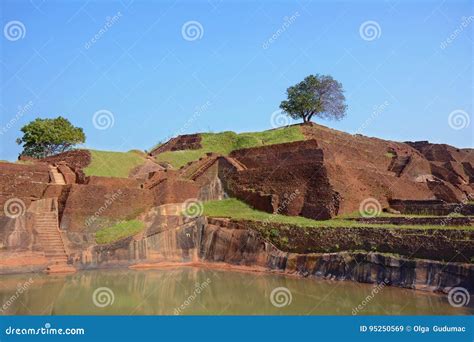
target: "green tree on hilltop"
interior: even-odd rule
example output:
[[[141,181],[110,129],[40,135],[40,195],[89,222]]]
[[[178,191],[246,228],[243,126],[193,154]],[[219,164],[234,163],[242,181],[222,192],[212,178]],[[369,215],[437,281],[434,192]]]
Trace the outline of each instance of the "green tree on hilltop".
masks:
[[[315,116],[325,119],[334,119],[338,120],[344,117],[346,114],[347,105],[345,103],[345,97],[343,92],[342,84],[335,80],[330,76],[317,74],[308,76],[301,82],[287,89],[287,100],[281,102],[280,108],[289,115],[292,119],[298,119],[302,118],[305,123],[310,121]]]
[[[86,138],[82,128],[76,127],[71,124],[68,120],[60,116],[54,119],[42,119],[38,118],[22,127],[23,136],[17,139],[17,143],[24,146],[21,155],[38,158],[42,158],[67,151],[71,149],[77,144],[84,143]]]

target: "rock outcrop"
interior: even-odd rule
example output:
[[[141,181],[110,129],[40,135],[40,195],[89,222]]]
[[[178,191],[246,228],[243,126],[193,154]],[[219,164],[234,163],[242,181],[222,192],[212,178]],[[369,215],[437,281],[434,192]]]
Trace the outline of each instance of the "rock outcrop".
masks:
[[[247,227],[247,223],[237,223],[226,220],[208,220],[202,218],[187,220],[177,219],[172,224],[161,222],[159,228],[155,227],[142,234],[122,240],[110,245],[95,247],[87,251],[82,252],[75,257],[75,266],[83,268],[96,268],[129,265],[171,263],[222,263],[245,266],[276,272],[292,274],[300,276],[354,281],[368,283],[384,283],[388,285],[428,291],[447,291],[452,287],[461,286],[474,293],[474,265],[460,262],[447,262],[409,258],[401,256],[383,254],[378,252],[364,252],[350,251],[335,253],[299,253],[284,251],[277,248],[259,232]]]

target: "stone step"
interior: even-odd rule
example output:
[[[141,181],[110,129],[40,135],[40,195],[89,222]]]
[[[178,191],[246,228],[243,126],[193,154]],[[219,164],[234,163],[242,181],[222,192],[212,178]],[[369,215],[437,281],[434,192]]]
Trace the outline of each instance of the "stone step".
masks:
[[[64,248],[62,244],[63,243],[58,242],[54,242],[56,243],[43,244],[44,246],[44,250],[48,250],[50,251],[54,250],[59,249],[63,250]]]
[[[58,249],[63,250],[64,248],[63,244],[60,242],[56,242],[54,243],[49,243],[43,244],[43,248],[46,250],[53,250]]]
[[[37,235],[39,235],[40,239],[57,238],[55,239],[61,240],[61,238],[52,232],[50,233],[45,232],[41,232]]]
[[[58,171],[57,167],[50,166],[49,173],[50,171],[50,176],[52,183],[63,185],[66,184],[65,181],[64,176]]]
[[[53,251],[58,250],[63,251],[64,249],[64,245],[62,243],[56,242],[53,244],[48,244],[50,243],[43,244],[43,248],[44,250]]]
[[[58,241],[55,242],[47,243],[45,243],[43,244],[45,249],[47,248],[51,249],[52,248],[60,248],[61,250],[63,249],[63,245],[62,242]]]
[[[67,255],[64,253],[66,252],[60,253],[45,252],[45,256],[48,258],[53,259],[66,259],[67,261]]]

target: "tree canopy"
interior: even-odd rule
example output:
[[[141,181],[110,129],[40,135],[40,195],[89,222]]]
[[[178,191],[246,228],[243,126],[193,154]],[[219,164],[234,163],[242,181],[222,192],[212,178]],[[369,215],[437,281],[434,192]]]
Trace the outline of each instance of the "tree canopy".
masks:
[[[17,139],[17,143],[24,146],[21,155],[38,158],[42,158],[67,151],[73,148],[76,144],[84,143],[86,138],[82,128],[73,126],[66,118],[60,116],[54,119],[42,119],[38,118],[22,127],[23,136]]]
[[[303,81],[287,89],[287,100],[282,101],[280,105],[281,109],[294,119],[298,119],[302,118],[305,123],[310,121],[315,116],[325,119],[333,119],[338,120],[344,117],[346,114],[347,105],[345,103],[345,97],[343,92],[342,84],[335,80],[331,76],[325,75],[316,75],[308,75]]]

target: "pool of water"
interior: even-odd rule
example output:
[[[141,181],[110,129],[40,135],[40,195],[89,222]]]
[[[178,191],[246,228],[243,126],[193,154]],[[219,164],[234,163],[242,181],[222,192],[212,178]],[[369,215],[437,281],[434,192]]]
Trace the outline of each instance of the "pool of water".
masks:
[[[0,303],[3,314],[34,315],[235,315],[347,315],[353,314],[408,315],[455,315],[474,314],[474,307],[455,308],[451,306],[445,296],[397,288],[376,286],[346,281],[331,281],[295,278],[280,275],[225,271],[201,268],[183,267],[182,268],[153,270],[105,270],[83,271],[70,275],[52,275],[36,274],[0,276]]]

